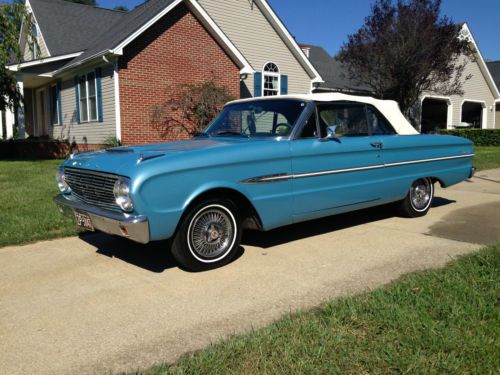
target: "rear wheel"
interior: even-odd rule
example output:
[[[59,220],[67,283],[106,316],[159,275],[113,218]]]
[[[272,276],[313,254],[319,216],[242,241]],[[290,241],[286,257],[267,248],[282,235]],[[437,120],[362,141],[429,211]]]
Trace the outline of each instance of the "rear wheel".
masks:
[[[403,215],[407,217],[420,217],[426,215],[430,208],[434,197],[434,186],[432,180],[428,178],[424,178],[414,181],[407,195],[400,205],[400,210]]]
[[[183,218],[181,224],[174,237],[172,244],[172,253],[181,266],[192,271],[201,271],[219,267],[228,263],[236,256],[241,240],[241,226],[239,213],[237,207],[230,199],[211,199],[198,204],[192,207]]]

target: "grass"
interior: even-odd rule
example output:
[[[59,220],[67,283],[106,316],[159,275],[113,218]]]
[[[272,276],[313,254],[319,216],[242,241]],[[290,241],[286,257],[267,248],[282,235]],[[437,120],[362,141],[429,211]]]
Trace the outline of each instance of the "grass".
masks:
[[[0,160],[0,204],[2,217],[0,221],[0,246],[25,243],[66,236],[74,235],[78,232],[70,220],[63,217],[58,211],[52,199],[58,192],[54,177],[57,167],[61,162],[60,160],[32,160],[28,161],[12,160]]]
[[[445,268],[410,274],[387,286],[362,295],[339,299],[310,311],[291,314],[269,326],[210,346],[206,350],[184,357],[177,364],[157,366],[141,373],[149,375],[168,374],[324,374],[328,373],[351,374],[442,374],[494,374],[500,372],[500,311],[499,307],[500,289],[500,244],[454,261]]]
[[[474,163],[475,167],[479,170],[491,169],[500,167],[500,147],[475,147],[475,154]]]

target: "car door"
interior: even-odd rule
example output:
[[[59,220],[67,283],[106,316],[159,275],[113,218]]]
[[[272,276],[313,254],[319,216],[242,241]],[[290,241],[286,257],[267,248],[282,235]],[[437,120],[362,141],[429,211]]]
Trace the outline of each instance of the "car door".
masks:
[[[364,207],[372,205],[381,198],[383,188],[376,183],[381,177],[383,164],[382,163],[379,137],[371,135],[368,127],[366,109],[364,103],[348,102],[317,103],[316,109],[291,143],[291,148],[293,183],[293,212],[294,222]],[[326,138],[327,128],[336,125],[336,137]]]

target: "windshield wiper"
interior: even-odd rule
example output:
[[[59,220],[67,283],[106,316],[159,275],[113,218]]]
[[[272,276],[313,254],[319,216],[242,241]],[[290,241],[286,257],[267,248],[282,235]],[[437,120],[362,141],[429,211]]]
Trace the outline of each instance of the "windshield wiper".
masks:
[[[239,132],[233,131],[222,131],[217,133],[216,132],[215,136],[219,136],[230,135],[238,136],[248,138],[248,135],[243,134]]]

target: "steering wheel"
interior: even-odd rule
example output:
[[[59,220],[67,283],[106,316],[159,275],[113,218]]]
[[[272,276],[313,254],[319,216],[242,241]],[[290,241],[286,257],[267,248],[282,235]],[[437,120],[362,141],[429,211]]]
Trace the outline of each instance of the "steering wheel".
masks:
[[[277,124],[274,130],[274,133],[278,135],[283,136],[289,134],[292,129],[292,127],[290,124],[286,123],[280,123],[278,124]]]

